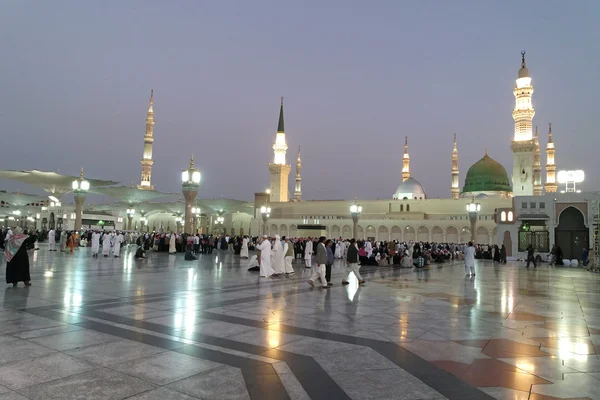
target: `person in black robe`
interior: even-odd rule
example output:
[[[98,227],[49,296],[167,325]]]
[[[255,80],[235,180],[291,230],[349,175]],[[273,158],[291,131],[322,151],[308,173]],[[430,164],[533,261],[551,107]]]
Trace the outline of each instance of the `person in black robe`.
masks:
[[[4,252],[7,259],[11,260],[7,262],[6,273],[6,280],[7,284],[13,283],[13,288],[17,286],[18,282],[23,281],[26,287],[31,286],[31,283],[29,259],[27,252],[27,248],[33,248],[34,244],[37,239],[36,235],[27,236],[22,234],[21,228],[15,228],[13,236],[9,239],[10,245],[8,241]],[[12,255],[12,258],[10,252],[16,250]]]
[[[496,262],[501,263],[501,257],[500,250],[497,245],[494,245],[494,254],[493,261]]]

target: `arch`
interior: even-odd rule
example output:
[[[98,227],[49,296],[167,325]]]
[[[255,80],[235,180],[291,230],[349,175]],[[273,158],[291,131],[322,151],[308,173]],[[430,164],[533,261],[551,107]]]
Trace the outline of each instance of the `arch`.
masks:
[[[268,234],[269,236],[273,236],[277,234],[278,234],[278,229],[277,225],[273,224],[270,227]]]
[[[491,232],[491,236],[494,237],[497,235],[497,229],[498,228],[494,227]]]
[[[382,225],[378,228],[377,237],[379,241],[388,241],[390,240],[389,235],[389,231],[387,227]]]
[[[555,244],[561,248],[565,259],[580,259],[584,248],[589,249],[588,245],[589,239],[589,230],[585,223],[585,217],[580,209],[573,206],[569,206],[560,212],[558,219],[559,223],[555,230]]]
[[[459,242],[458,229],[457,230],[454,226],[450,226],[446,228],[446,242],[451,243],[457,243]]]
[[[403,212],[404,210],[404,206],[402,203],[400,206],[400,211]]]
[[[417,240],[420,242],[429,242],[429,230],[428,228],[424,226],[420,226],[418,229],[418,231]]]
[[[402,239],[402,229],[398,226],[394,225],[391,229],[391,238],[389,239],[394,240],[401,241]]]
[[[297,226],[295,224],[291,224],[289,227],[288,233],[290,237],[295,238],[297,237]]]
[[[279,226],[279,232],[280,236],[287,236],[288,234],[288,230],[287,225],[283,224]]]
[[[514,215],[513,211],[509,211],[508,214],[508,221],[511,222],[514,220]]]
[[[341,235],[341,231],[339,226],[337,225],[333,225],[331,228],[331,237],[334,238],[339,238]]]
[[[441,243],[444,242],[444,235],[443,230],[442,228],[438,226],[434,226],[432,230],[432,241],[437,243]]]
[[[406,226],[403,231],[404,235],[404,241],[408,241],[406,242],[412,241],[416,241],[416,236],[415,229],[411,226]]]
[[[477,244],[489,244],[490,238],[488,229],[482,226],[479,226],[476,231],[476,235],[475,239]]]
[[[462,227],[460,233],[460,242],[465,243],[469,242],[471,239],[471,232],[469,228],[465,226],[466,227]]]
[[[501,214],[501,222],[505,222],[507,217],[507,215],[506,211],[502,211]]]
[[[408,203],[406,206],[406,211],[409,212],[410,210],[410,206]]]
[[[364,230],[364,228],[360,225],[358,225],[358,238],[355,239],[361,239],[361,240],[365,239]]]
[[[240,236],[244,236],[245,232],[244,234],[244,228],[242,227],[240,227]]]
[[[52,212],[50,213],[49,222],[49,228],[51,229],[55,229],[55,216],[54,212]]]
[[[370,238],[375,240],[377,239],[376,235],[376,231],[374,226],[370,225],[368,225],[366,229],[365,236],[366,239]]]
[[[342,237],[345,239],[351,239],[353,235],[352,229],[350,226],[346,225],[344,225],[342,229]]]

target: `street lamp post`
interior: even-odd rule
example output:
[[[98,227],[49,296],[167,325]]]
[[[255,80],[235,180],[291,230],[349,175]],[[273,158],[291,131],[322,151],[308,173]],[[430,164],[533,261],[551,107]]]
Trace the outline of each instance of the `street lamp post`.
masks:
[[[476,236],[476,227],[477,223],[478,215],[481,209],[481,205],[475,201],[474,196],[472,201],[466,205],[466,210],[468,214],[470,222],[471,228],[471,241],[475,244]]]
[[[362,206],[358,205],[358,200],[356,200],[354,204],[350,206],[350,212],[352,217],[353,223],[353,238],[357,240],[358,240],[358,223],[362,210]]]
[[[74,195],[76,207],[75,212],[75,220],[74,229],[77,231],[81,229],[82,221],[82,217],[83,207],[87,193],[90,187],[89,182],[84,179],[84,172],[82,167],[80,173],[80,177],[72,182],[72,187]]]
[[[267,222],[271,212],[271,208],[267,206],[262,206],[260,210],[263,222],[263,235],[266,235],[267,233]]]
[[[127,226],[127,230],[131,231],[132,229],[132,223],[136,210],[133,208],[128,208],[126,211],[128,221]]]
[[[194,235],[197,234],[199,218],[200,218],[201,211],[200,207],[192,207],[191,211],[193,215],[193,233]]]
[[[194,168],[194,159],[192,155],[188,169],[182,171],[182,190],[185,200],[184,228],[184,232],[188,234],[192,234],[192,226],[191,222],[192,214],[192,205],[196,198],[201,178],[200,172]]]

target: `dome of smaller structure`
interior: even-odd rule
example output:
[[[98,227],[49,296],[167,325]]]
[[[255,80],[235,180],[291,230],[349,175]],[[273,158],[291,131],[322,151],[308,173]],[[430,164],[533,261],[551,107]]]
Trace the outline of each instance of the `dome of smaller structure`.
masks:
[[[426,199],[426,194],[422,186],[418,181],[411,177],[405,181],[400,183],[393,196],[393,198],[398,200],[407,199],[411,200],[414,199]]]
[[[484,157],[471,166],[467,173],[464,186],[462,192],[464,194],[473,195],[477,196],[481,194],[489,195],[500,194],[507,194],[512,191],[509,179],[505,168],[500,163],[489,157],[486,150]]]

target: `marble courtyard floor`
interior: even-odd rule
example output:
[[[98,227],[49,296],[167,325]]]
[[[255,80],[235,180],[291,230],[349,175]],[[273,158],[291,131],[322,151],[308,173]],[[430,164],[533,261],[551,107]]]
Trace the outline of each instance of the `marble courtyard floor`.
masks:
[[[0,310],[0,400],[39,399],[135,399],[139,400],[230,399],[504,399],[521,400],[600,399],[600,276],[581,269],[539,267],[528,271],[521,265],[494,266],[491,262],[480,263],[476,278],[466,278],[461,264],[447,264],[424,271],[363,267],[367,285],[359,289],[356,281],[341,287],[342,264],[334,265],[332,289],[310,288],[305,282],[310,271],[297,264],[295,277],[259,280],[237,256],[216,253],[191,262],[183,261],[183,255],[151,254],[147,260],[133,261],[132,245],[118,259],[91,259],[89,249],[76,250],[75,254],[51,253],[43,247],[31,255],[33,287],[4,288]]]

